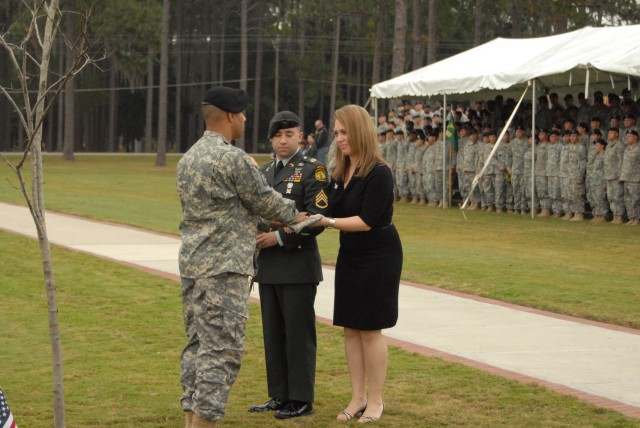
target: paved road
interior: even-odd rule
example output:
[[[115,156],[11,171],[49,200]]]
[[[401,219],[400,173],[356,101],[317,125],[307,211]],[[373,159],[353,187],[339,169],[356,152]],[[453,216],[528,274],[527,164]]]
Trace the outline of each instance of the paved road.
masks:
[[[513,378],[541,383],[559,391],[579,396],[600,406],[616,409],[630,416],[640,417],[640,331],[565,317],[466,295],[403,282],[400,289],[400,318],[396,327],[384,331],[391,343],[429,355],[437,355]],[[47,216],[47,226],[51,243],[131,265],[172,278],[178,277],[177,255],[180,242],[176,237],[49,212]],[[36,236],[31,216],[26,208],[0,202],[0,229],[32,237]],[[319,287],[315,308],[319,319],[331,320],[332,312],[334,271],[330,268],[323,268],[325,280]]]

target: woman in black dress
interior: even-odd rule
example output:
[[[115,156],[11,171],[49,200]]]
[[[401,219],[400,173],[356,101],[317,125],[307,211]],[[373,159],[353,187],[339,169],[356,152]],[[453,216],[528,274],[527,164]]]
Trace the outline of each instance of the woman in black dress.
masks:
[[[336,154],[336,162],[330,196],[331,217],[322,218],[319,225],[340,230],[340,247],[336,266],[334,311],[333,324],[344,327],[346,358],[351,382],[352,398],[347,407],[337,416],[337,420],[349,420],[358,416],[361,423],[379,419],[384,409],[382,391],[386,375],[388,357],[387,346],[380,330],[395,326],[398,315],[398,293],[402,262],[402,248],[398,234],[392,222],[393,204],[393,178],[391,170],[381,157],[376,137],[376,130],[367,111],[357,105],[346,105],[335,112],[334,136],[339,149]],[[367,398],[366,388],[367,380],[369,393]]]

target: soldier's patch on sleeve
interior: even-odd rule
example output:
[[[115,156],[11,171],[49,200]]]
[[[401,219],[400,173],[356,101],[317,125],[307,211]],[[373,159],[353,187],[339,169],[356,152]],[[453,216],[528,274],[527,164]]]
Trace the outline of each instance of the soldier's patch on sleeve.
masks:
[[[326,182],[327,180],[325,167],[321,165],[318,165],[315,170],[315,179],[319,182]]]
[[[328,207],[328,197],[324,190],[321,190],[316,196],[315,200],[317,208],[324,209]]]

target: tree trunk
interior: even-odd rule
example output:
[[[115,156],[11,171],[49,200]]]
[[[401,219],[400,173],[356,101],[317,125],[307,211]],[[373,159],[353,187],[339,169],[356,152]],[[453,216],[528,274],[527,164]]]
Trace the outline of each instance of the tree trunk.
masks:
[[[65,108],[63,159],[69,161],[74,161],[75,130],[75,80],[72,76],[67,82],[64,90]],[[66,29],[67,35],[71,40],[75,39],[75,26],[73,13],[66,16]],[[75,60],[73,50],[67,48],[66,53],[66,69],[70,69],[73,65]]]
[[[437,26],[438,22],[437,17],[437,0],[429,0],[428,32],[428,50],[427,63],[430,64],[436,62],[437,36],[438,29]]]
[[[248,24],[248,0],[240,0],[240,40],[241,38],[240,47],[240,88],[246,91],[247,87],[248,61],[248,44],[247,40]],[[243,135],[236,140],[237,146],[244,150],[245,148],[245,137]]]
[[[386,15],[383,10],[381,5],[379,3],[377,12],[378,16],[375,43],[375,47],[373,59],[372,70],[371,83],[375,84],[381,81],[381,58],[383,50],[383,44],[385,31]]]
[[[480,45],[483,39],[482,29],[483,17],[484,0],[476,0],[475,3],[474,31],[473,45],[474,47]]]
[[[155,53],[153,47],[148,47],[147,70],[147,76],[146,81],[147,83],[145,109],[145,122],[144,145],[144,152],[148,153],[152,153],[153,133],[153,118],[154,106],[153,102],[154,90],[154,65]]]
[[[117,97],[115,88],[117,84],[115,64],[109,72],[109,86],[111,89],[109,92],[108,117],[108,121],[107,136],[109,151],[114,152],[119,150],[117,127]]]
[[[337,82],[339,58],[340,39],[341,29],[341,17],[337,16],[335,19],[334,46],[332,56],[332,66],[331,89],[331,96],[329,116],[329,123],[330,125],[328,129],[333,129],[334,114],[336,101],[337,89]]]
[[[161,33],[161,54],[160,69],[159,98],[158,102],[159,106],[158,117],[157,155],[155,165],[158,166],[166,166],[167,129],[168,91],[168,66],[169,54],[168,50],[169,28],[169,16],[170,0],[163,0],[163,7]]]
[[[44,201],[44,183],[41,148],[42,138],[42,123],[45,112],[45,103],[41,102],[36,106],[35,115],[35,122],[29,122],[30,129],[29,134],[33,141],[31,146],[32,168],[32,201],[30,208],[37,230],[46,289],[49,325],[50,340],[52,348],[54,408],[54,427],[59,428],[65,428],[65,412],[63,378],[63,362],[61,341],[59,329],[57,300],[54,273],[52,265],[50,247],[46,227]],[[51,51],[54,38],[54,29],[57,24],[59,11],[58,0],[51,0],[50,4],[44,6],[48,17],[46,21],[42,49],[42,59],[40,64],[39,79],[38,99],[44,99],[47,90],[47,86]],[[40,125],[34,130],[33,123]]]
[[[522,38],[522,6],[520,0],[511,0],[511,17],[512,23],[511,38]]]
[[[405,69],[404,71],[406,56],[407,6],[407,0],[395,0],[395,12],[394,35],[392,70],[391,77],[395,77],[405,73]]]
[[[302,119],[303,124],[305,119],[305,108],[304,104],[305,88],[305,84],[304,79],[298,77],[298,102],[297,100],[298,108],[298,116]],[[297,28],[299,29],[298,44],[298,57],[301,65],[304,57],[305,49],[306,26],[301,25]]]
[[[263,22],[261,8],[256,12],[260,18],[258,19],[257,40],[255,66],[255,82],[253,98],[253,105],[252,137],[251,152],[258,152],[259,128],[261,108],[261,94],[263,55],[264,50],[263,47]],[[262,2],[258,2],[258,6],[262,4]]]
[[[176,83],[175,92],[175,110],[174,141],[172,146],[175,152],[180,152],[180,146],[182,139],[182,85],[181,87],[182,79],[182,52],[180,43],[176,43],[175,48],[175,79]],[[182,7],[178,7],[176,11],[176,34],[182,34],[183,25],[182,14]]]
[[[422,25],[421,12],[421,0],[413,0],[413,7],[412,5],[413,13],[413,31],[412,29],[413,37],[412,68],[414,70],[423,67],[424,53],[421,29]]]

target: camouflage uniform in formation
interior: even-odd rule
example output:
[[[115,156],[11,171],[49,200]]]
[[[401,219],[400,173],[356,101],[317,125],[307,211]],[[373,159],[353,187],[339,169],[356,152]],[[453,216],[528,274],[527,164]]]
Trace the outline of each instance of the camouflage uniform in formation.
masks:
[[[180,228],[182,240],[179,256],[185,328],[188,340],[181,357],[181,383],[184,391],[181,402],[184,411],[195,411],[201,418],[212,420],[222,419],[229,393],[240,367],[243,351],[250,285],[250,278],[254,273],[255,239],[259,217],[289,224],[295,220],[297,214],[294,201],[286,200],[268,186],[263,177],[245,152],[229,144],[222,135],[212,131],[205,131],[204,135],[180,160],[177,167],[177,188],[183,212]]]
[[[624,182],[624,200],[629,220],[631,224],[637,224],[640,219],[640,144],[637,143],[633,144],[629,144],[625,151],[620,176],[620,180]]]
[[[590,179],[589,182],[591,199],[590,203],[593,204],[593,212],[594,216],[606,216],[609,209],[606,196],[606,181],[604,177],[604,161],[605,155],[604,153],[600,154],[596,152],[592,160]]]
[[[550,215],[551,202],[548,194],[546,170],[547,158],[547,146],[550,144],[545,140],[540,142],[535,149],[535,168],[534,172],[535,178],[535,193],[540,205],[543,210],[549,210],[545,215]]]
[[[561,194],[561,181],[559,176],[560,166],[560,157],[563,146],[556,134],[550,134],[550,142],[546,144],[547,150],[546,175],[547,177],[547,189],[552,211],[556,216],[561,214],[563,210]]]
[[[624,191],[624,186],[620,179],[621,168],[626,147],[623,141],[618,139],[614,140],[609,140],[605,153],[604,162],[604,177],[607,182],[607,198],[609,202],[610,208],[614,216],[624,216],[625,212]]]

